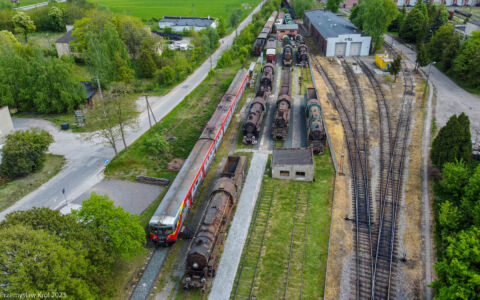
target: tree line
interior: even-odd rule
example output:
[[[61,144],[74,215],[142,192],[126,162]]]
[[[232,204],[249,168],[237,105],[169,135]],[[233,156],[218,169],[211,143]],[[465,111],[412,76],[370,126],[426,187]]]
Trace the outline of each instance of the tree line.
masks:
[[[480,247],[480,167],[478,163],[472,162],[472,149],[469,118],[463,113],[458,116],[452,116],[444,127],[442,127],[433,142],[430,156],[434,169],[434,197],[435,235],[437,255],[437,261],[434,267],[438,277],[431,286],[436,292],[435,299],[477,299],[480,285],[477,279],[480,275],[479,255]]]
[[[462,36],[456,32],[453,24],[448,24],[448,11],[444,5],[436,5],[432,3],[427,3],[419,2],[407,13],[404,6],[400,13],[390,27],[391,31],[399,33],[399,37],[405,41],[416,45],[417,55],[417,64],[420,66],[425,66],[435,61],[437,67],[451,76],[461,81],[464,85],[475,89],[480,86],[480,32],[474,32],[472,36],[464,40]]]

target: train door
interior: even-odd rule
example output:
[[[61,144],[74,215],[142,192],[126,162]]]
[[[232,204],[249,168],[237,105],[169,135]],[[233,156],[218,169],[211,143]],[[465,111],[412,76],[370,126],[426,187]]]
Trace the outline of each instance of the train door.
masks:
[[[335,43],[335,56],[345,56],[346,47],[346,43],[344,42],[342,43]]]
[[[349,56],[359,56],[360,54],[361,47],[362,43],[360,42],[353,42],[351,43],[350,44],[350,51]]]

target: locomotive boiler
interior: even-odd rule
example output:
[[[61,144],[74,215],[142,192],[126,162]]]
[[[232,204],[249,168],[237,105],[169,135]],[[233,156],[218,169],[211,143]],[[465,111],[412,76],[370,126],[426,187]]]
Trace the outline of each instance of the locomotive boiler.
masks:
[[[323,154],[326,143],[326,133],[324,129],[321,113],[321,107],[314,88],[307,88],[307,100],[305,110],[306,121],[307,143],[307,147],[312,148],[314,154]]]
[[[267,95],[271,92],[273,85],[275,68],[274,70],[274,64],[270,62],[267,62],[263,68],[262,71],[262,76],[260,82],[260,90],[264,91]]]
[[[258,91],[254,99],[250,105],[248,111],[246,119],[242,126],[243,138],[243,144],[257,144],[258,140],[265,111],[266,93],[262,91]]]
[[[283,65],[286,66],[290,66],[292,65],[293,57],[293,47],[289,44],[287,44],[283,46],[282,57]]]
[[[290,89],[291,85],[290,74],[290,69],[286,68],[283,72],[282,84],[276,104],[276,111],[274,117],[274,123],[272,127],[272,138],[275,140],[281,140],[283,141],[287,138],[288,134],[290,115],[291,102]]]
[[[297,64],[301,65],[302,66],[307,66],[308,62],[308,49],[307,45],[303,44],[301,44],[297,47],[296,56]]]
[[[231,219],[231,214],[239,196],[246,175],[248,164],[248,157],[244,156],[229,156],[226,163],[220,178],[216,181],[212,194],[211,192],[209,203],[187,252],[185,272],[182,281],[184,288],[201,288],[205,291],[210,284],[212,279],[215,275],[219,259],[219,252],[224,240],[227,228]]]

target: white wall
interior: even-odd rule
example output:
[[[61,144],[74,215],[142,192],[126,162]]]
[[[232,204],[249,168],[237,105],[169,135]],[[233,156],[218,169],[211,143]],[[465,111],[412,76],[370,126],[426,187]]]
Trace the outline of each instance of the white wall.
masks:
[[[362,42],[362,44],[360,52],[360,56],[368,56],[369,54],[370,45],[371,41],[371,37],[367,36],[362,36],[359,34],[353,34],[348,35],[341,35],[335,38],[327,38],[327,44],[326,57],[330,57],[335,55],[335,43],[340,42],[345,42],[347,43],[345,52],[346,56],[349,56],[350,50],[350,46],[352,42]]]
[[[6,107],[0,107],[0,144],[3,143],[5,136],[11,133],[14,129],[8,107],[4,106]]]
[[[170,28],[175,32],[182,32],[191,28],[190,26],[172,26],[172,23],[164,22],[159,22],[159,28],[162,29],[166,28]],[[194,31],[199,31],[205,29],[205,27],[193,27]],[[210,27],[215,28],[217,27],[217,23],[215,20],[210,26]]]

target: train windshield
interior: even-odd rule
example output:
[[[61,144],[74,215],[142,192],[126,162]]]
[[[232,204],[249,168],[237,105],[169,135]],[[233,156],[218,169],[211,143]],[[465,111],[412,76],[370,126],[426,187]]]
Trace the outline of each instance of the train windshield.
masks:
[[[173,229],[170,227],[166,227],[158,226],[151,228],[153,233],[155,233],[157,235],[169,235],[173,233]]]

